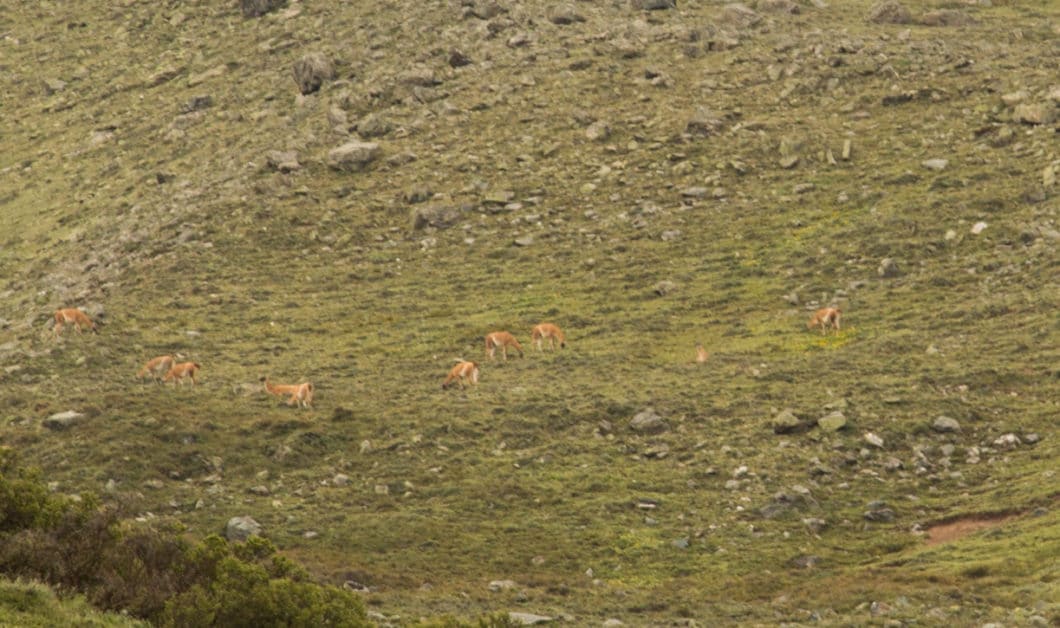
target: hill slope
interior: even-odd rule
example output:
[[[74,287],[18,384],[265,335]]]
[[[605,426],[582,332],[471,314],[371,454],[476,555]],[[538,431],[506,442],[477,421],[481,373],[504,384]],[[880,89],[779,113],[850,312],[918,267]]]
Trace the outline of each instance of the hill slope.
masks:
[[[681,2],[674,10],[640,11],[629,2],[297,2],[259,18],[244,18],[235,3],[86,2],[22,3],[0,8],[3,85],[0,197],[3,342],[2,441],[38,461],[61,492],[96,491],[136,504],[147,517],[177,518],[198,536],[221,530],[230,516],[252,514],[274,542],[324,580],[363,584],[369,605],[390,618],[525,610],[591,624],[613,616],[633,625],[698,620],[755,622],[932,617],[941,622],[1057,620],[1055,426],[1060,358],[1057,310],[1057,119],[1060,6],[1055,3],[909,3],[909,18],[871,3]],[[137,383],[141,363],[164,352],[202,363],[201,386],[179,388]],[[257,380],[266,373],[277,381],[313,381],[316,408],[303,413],[266,398]],[[920,532],[937,522],[1016,515],[988,532],[929,546]],[[51,337],[51,311],[78,305],[104,323],[100,335]],[[333,62],[334,74],[316,93],[300,95],[291,68],[309,53]],[[482,360],[482,337],[497,328],[515,332],[528,354],[505,362]],[[438,388],[456,356],[482,362],[482,381],[466,392]],[[529,329],[545,319],[567,330],[568,348],[543,355],[529,349]],[[329,165],[329,151],[356,139],[379,144],[368,164],[343,170]],[[805,329],[812,310],[832,303],[844,309],[843,330],[827,337]],[[48,429],[45,418],[69,409],[85,416],[68,430]],[[649,407],[664,421],[657,431],[637,431],[630,420]],[[846,425],[833,433],[814,424],[835,411]],[[706,365],[692,364],[696,342],[712,353]]]

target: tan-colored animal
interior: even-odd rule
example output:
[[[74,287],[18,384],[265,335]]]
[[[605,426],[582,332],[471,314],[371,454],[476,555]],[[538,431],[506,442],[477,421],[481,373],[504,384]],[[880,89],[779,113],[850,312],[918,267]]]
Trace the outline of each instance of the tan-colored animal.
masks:
[[[314,387],[312,383],[308,382],[292,385],[275,385],[270,382],[268,376],[260,378],[265,388],[268,393],[279,396],[290,395],[286,405],[292,405],[297,404],[301,408],[311,408],[312,406]]]
[[[511,347],[519,352],[520,357],[523,357],[523,349],[520,344],[511,333],[504,331],[496,331],[489,334],[485,337],[485,347],[487,355],[490,359],[494,358],[496,349],[500,348],[504,359],[507,360],[507,348]]]
[[[182,385],[185,378],[191,379],[192,385],[196,384],[195,374],[202,368],[199,364],[194,362],[184,362],[175,364],[172,366],[163,378],[163,382],[174,381],[175,386],[178,382]]]
[[[175,363],[174,357],[169,355],[163,355],[150,359],[140,370],[137,375],[141,379],[149,376],[157,382],[162,382],[163,378],[172,368]]]
[[[701,364],[707,362],[709,355],[702,344],[696,344],[696,353],[695,362]]]
[[[808,330],[818,327],[824,335],[830,327],[838,334],[840,329],[841,310],[838,308],[828,307],[817,310],[813,315],[807,325]]]
[[[533,327],[531,335],[532,341],[538,350],[542,350],[543,341],[547,339],[550,350],[554,350],[557,342],[561,348],[565,348],[565,336],[562,330],[557,326],[551,323],[542,323]]]
[[[474,362],[461,360],[452,368],[442,385],[443,390],[450,387],[454,381],[459,382],[461,389],[465,388],[468,382],[473,385],[478,384],[479,374],[479,369],[478,364]]]
[[[83,328],[88,328],[94,333],[98,333],[96,326],[86,314],[79,309],[75,308],[64,308],[56,311],[54,315],[55,324],[54,327],[54,333],[58,337],[66,325],[74,325],[80,335],[82,332]]]

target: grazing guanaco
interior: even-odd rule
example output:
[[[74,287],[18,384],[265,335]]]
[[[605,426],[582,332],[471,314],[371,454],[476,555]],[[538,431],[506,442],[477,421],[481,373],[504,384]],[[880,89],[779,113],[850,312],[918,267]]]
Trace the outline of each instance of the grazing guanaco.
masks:
[[[174,381],[175,386],[178,382],[183,385],[183,378],[189,378],[194,386],[196,383],[195,376],[197,372],[201,367],[198,363],[191,362],[178,363],[173,365],[163,378],[163,382]]]
[[[838,334],[840,327],[841,312],[840,308],[828,307],[817,310],[813,315],[807,325],[808,330],[819,327],[824,335],[830,326]]]
[[[292,385],[275,385],[270,382],[268,376],[261,377],[261,379],[267,392],[271,394],[279,396],[290,395],[286,405],[293,405],[296,403],[301,408],[311,408],[312,404],[314,388],[312,383],[308,382]]]
[[[175,363],[174,357],[169,355],[163,355],[150,359],[140,370],[137,375],[141,379],[149,376],[157,382],[162,382],[163,378],[172,368]]]
[[[74,325],[80,335],[83,328],[88,328],[94,333],[98,333],[96,326],[86,314],[79,309],[75,308],[64,308],[56,311],[54,315],[55,324],[54,327],[54,332],[57,338],[66,325]]]
[[[442,390],[450,387],[454,381],[459,382],[461,389],[465,388],[468,382],[473,385],[478,383],[479,375],[479,368],[477,363],[469,361],[460,360],[450,371],[446,379],[442,384]]]
[[[485,337],[485,347],[488,358],[493,359],[497,348],[501,349],[503,358],[507,361],[507,349],[509,346],[518,351],[520,356],[523,357],[523,349],[520,344],[511,333],[504,331],[496,331],[489,334]]]
[[[565,335],[559,327],[551,323],[542,323],[533,327],[531,335],[532,341],[540,352],[542,348],[543,341],[547,339],[550,350],[554,350],[557,342],[561,348],[565,348]]]
[[[709,355],[702,344],[696,344],[696,355],[695,362],[700,364],[705,363],[708,359]]]

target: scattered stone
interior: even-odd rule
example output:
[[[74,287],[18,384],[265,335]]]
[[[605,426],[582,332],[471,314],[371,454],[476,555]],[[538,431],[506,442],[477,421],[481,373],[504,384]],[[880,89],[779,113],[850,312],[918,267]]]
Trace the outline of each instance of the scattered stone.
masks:
[[[756,8],[760,11],[778,13],[783,13],[795,15],[799,14],[801,10],[799,5],[792,0],[759,0],[756,4]]]
[[[974,235],[978,235],[984,231],[988,226],[986,222],[981,221],[976,223],[971,227],[970,232]]]
[[[46,428],[56,431],[62,431],[81,423],[87,416],[83,413],[71,410],[53,414],[43,420],[42,425]]]
[[[693,187],[686,188],[680,191],[681,196],[688,198],[702,198],[706,197],[709,191],[706,187],[695,186]]]
[[[238,516],[230,519],[227,523],[225,531],[226,538],[230,541],[244,541],[252,535],[260,535],[262,531],[262,526],[252,518],[248,516]]]
[[[1024,435],[1023,441],[1028,444],[1035,444],[1039,442],[1040,438],[1039,434],[1035,433],[1029,433]]]
[[[359,120],[356,126],[357,133],[364,138],[369,138],[382,136],[388,133],[392,130],[392,124],[380,115],[374,113],[370,113]]]
[[[794,567],[801,569],[810,569],[816,566],[820,561],[819,557],[811,555],[801,555],[791,559],[790,564]]]
[[[492,592],[498,592],[510,590],[517,588],[518,584],[512,580],[508,579],[503,580],[497,580],[491,581],[488,585],[488,589]]]
[[[721,129],[723,125],[723,119],[706,107],[700,106],[686,124],[685,128],[685,132],[693,136],[699,136],[703,137],[712,135]]]
[[[897,277],[901,274],[898,266],[894,259],[890,258],[885,258],[881,261],[877,270],[878,274],[881,278],[892,278]]]
[[[1018,90],[1018,91],[1005,94],[1001,96],[1002,102],[1009,107],[1013,107],[1026,101],[1029,96],[1028,92],[1024,90]]]
[[[255,18],[284,7],[287,5],[287,0],[242,0],[240,2],[243,15],[247,18]]]
[[[1057,115],[1056,106],[1052,103],[1024,103],[1017,106],[1014,111],[1013,120],[1020,123],[1036,125],[1045,125],[1050,124],[1056,120]]]
[[[340,487],[344,487],[349,485],[350,481],[350,477],[347,475],[339,473],[333,477],[331,482],[333,486]]]
[[[266,153],[266,161],[269,167],[277,171],[286,173],[296,171],[300,169],[301,165],[298,160],[298,155],[296,151],[284,151],[274,150]]]
[[[255,495],[262,496],[267,496],[271,494],[270,489],[266,486],[262,485],[258,485],[248,489],[248,492]]]
[[[662,10],[676,8],[676,0],[631,0],[631,7],[636,10]]]
[[[885,502],[879,501],[874,501],[867,505],[869,509],[863,515],[866,520],[874,522],[893,522],[896,517],[895,511],[887,506]]]
[[[800,159],[798,155],[788,155],[781,158],[778,162],[782,169],[792,169],[799,163]]]
[[[585,18],[580,14],[576,10],[571,4],[562,4],[551,8],[548,12],[548,20],[554,24],[559,25],[567,25],[579,22],[585,22]]]
[[[784,409],[777,414],[771,421],[772,428],[775,434],[788,434],[803,431],[809,427],[800,419],[799,419],[791,409]]]
[[[745,5],[738,3],[730,3],[724,5],[717,16],[718,22],[739,29],[746,29],[756,25],[763,19],[757,13]]]
[[[333,169],[345,172],[354,172],[363,170],[373,161],[377,158],[380,152],[380,147],[378,143],[370,142],[350,141],[328,152],[327,163]]]
[[[67,84],[66,82],[60,79],[46,79],[44,82],[44,88],[45,94],[49,96],[62,91],[66,88]]]
[[[668,430],[669,427],[665,420],[651,408],[647,408],[634,416],[630,422],[630,428],[635,432],[647,434],[657,434]]]
[[[959,26],[964,26],[973,25],[979,23],[973,17],[962,11],[950,9],[942,9],[925,12],[919,19],[918,22],[923,25],[936,27]]]
[[[459,49],[452,49],[449,54],[448,62],[450,66],[454,68],[463,67],[472,64],[473,62],[470,57]]]
[[[1002,435],[993,441],[994,445],[1003,449],[1012,449],[1017,447],[1022,444],[1021,440],[1015,433],[1007,433]]]
[[[952,433],[961,431],[960,425],[957,420],[947,416],[938,416],[932,424],[932,429],[939,433]]]
[[[539,624],[550,623],[554,620],[551,616],[538,615],[530,613],[518,612],[508,612],[508,618],[512,623],[520,625],[534,625]]]
[[[673,292],[677,287],[675,283],[669,280],[663,280],[656,283],[653,287],[653,292],[659,296],[665,296]]]
[[[827,528],[828,524],[826,520],[819,518],[806,518],[801,521],[812,533],[816,534]]]
[[[324,82],[333,80],[335,76],[335,71],[331,60],[321,53],[311,53],[301,57],[293,66],[293,76],[301,94],[307,95],[318,91]]]
[[[533,245],[535,239],[530,234],[525,236],[518,237],[514,239],[514,244],[521,247],[527,247]]]
[[[882,0],[871,7],[867,19],[870,23],[885,24],[907,24],[912,22],[912,17],[909,11],[901,4],[895,0]]]
[[[940,171],[944,170],[948,165],[948,160],[940,158],[934,158],[923,161],[921,165],[929,170]]]
[[[601,121],[597,121],[588,126],[585,132],[586,138],[592,141],[605,141],[610,137],[611,133],[610,126],[605,122]]]
[[[902,461],[895,457],[888,457],[883,463],[883,467],[886,471],[893,472],[897,471],[905,467]]]
[[[817,425],[822,429],[831,432],[835,432],[841,429],[847,425],[847,420],[844,414],[839,411],[835,411],[817,419]]]
[[[876,434],[872,432],[868,432],[863,435],[864,440],[869,444],[875,447],[880,448],[884,448],[884,442],[882,438]]]

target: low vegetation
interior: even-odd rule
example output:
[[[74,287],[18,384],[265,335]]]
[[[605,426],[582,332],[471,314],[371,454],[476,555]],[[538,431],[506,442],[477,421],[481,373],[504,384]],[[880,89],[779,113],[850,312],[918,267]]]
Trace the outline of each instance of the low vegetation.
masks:
[[[0,138],[0,443],[3,447],[0,565],[14,588],[0,612],[43,625],[59,605],[83,603],[163,625],[498,625],[548,618],[572,625],[827,623],[1052,624],[1059,622],[1056,416],[1060,367],[1057,204],[1060,8],[1055,2],[713,2],[296,1],[143,3],[21,1],[0,6]],[[193,386],[136,377],[152,356],[199,365]],[[970,518],[1004,521],[943,543],[926,543],[932,524]],[[56,309],[80,307],[100,333],[53,332]],[[261,379],[313,384],[311,405],[267,394]],[[566,346],[537,352],[530,331],[544,321],[561,326]],[[457,359],[479,363],[478,385],[440,387]],[[487,358],[485,334],[506,329],[526,350]],[[233,517],[253,517],[261,534],[232,543],[220,537]],[[840,307],[841,328],[807,329],[816,310]]]

